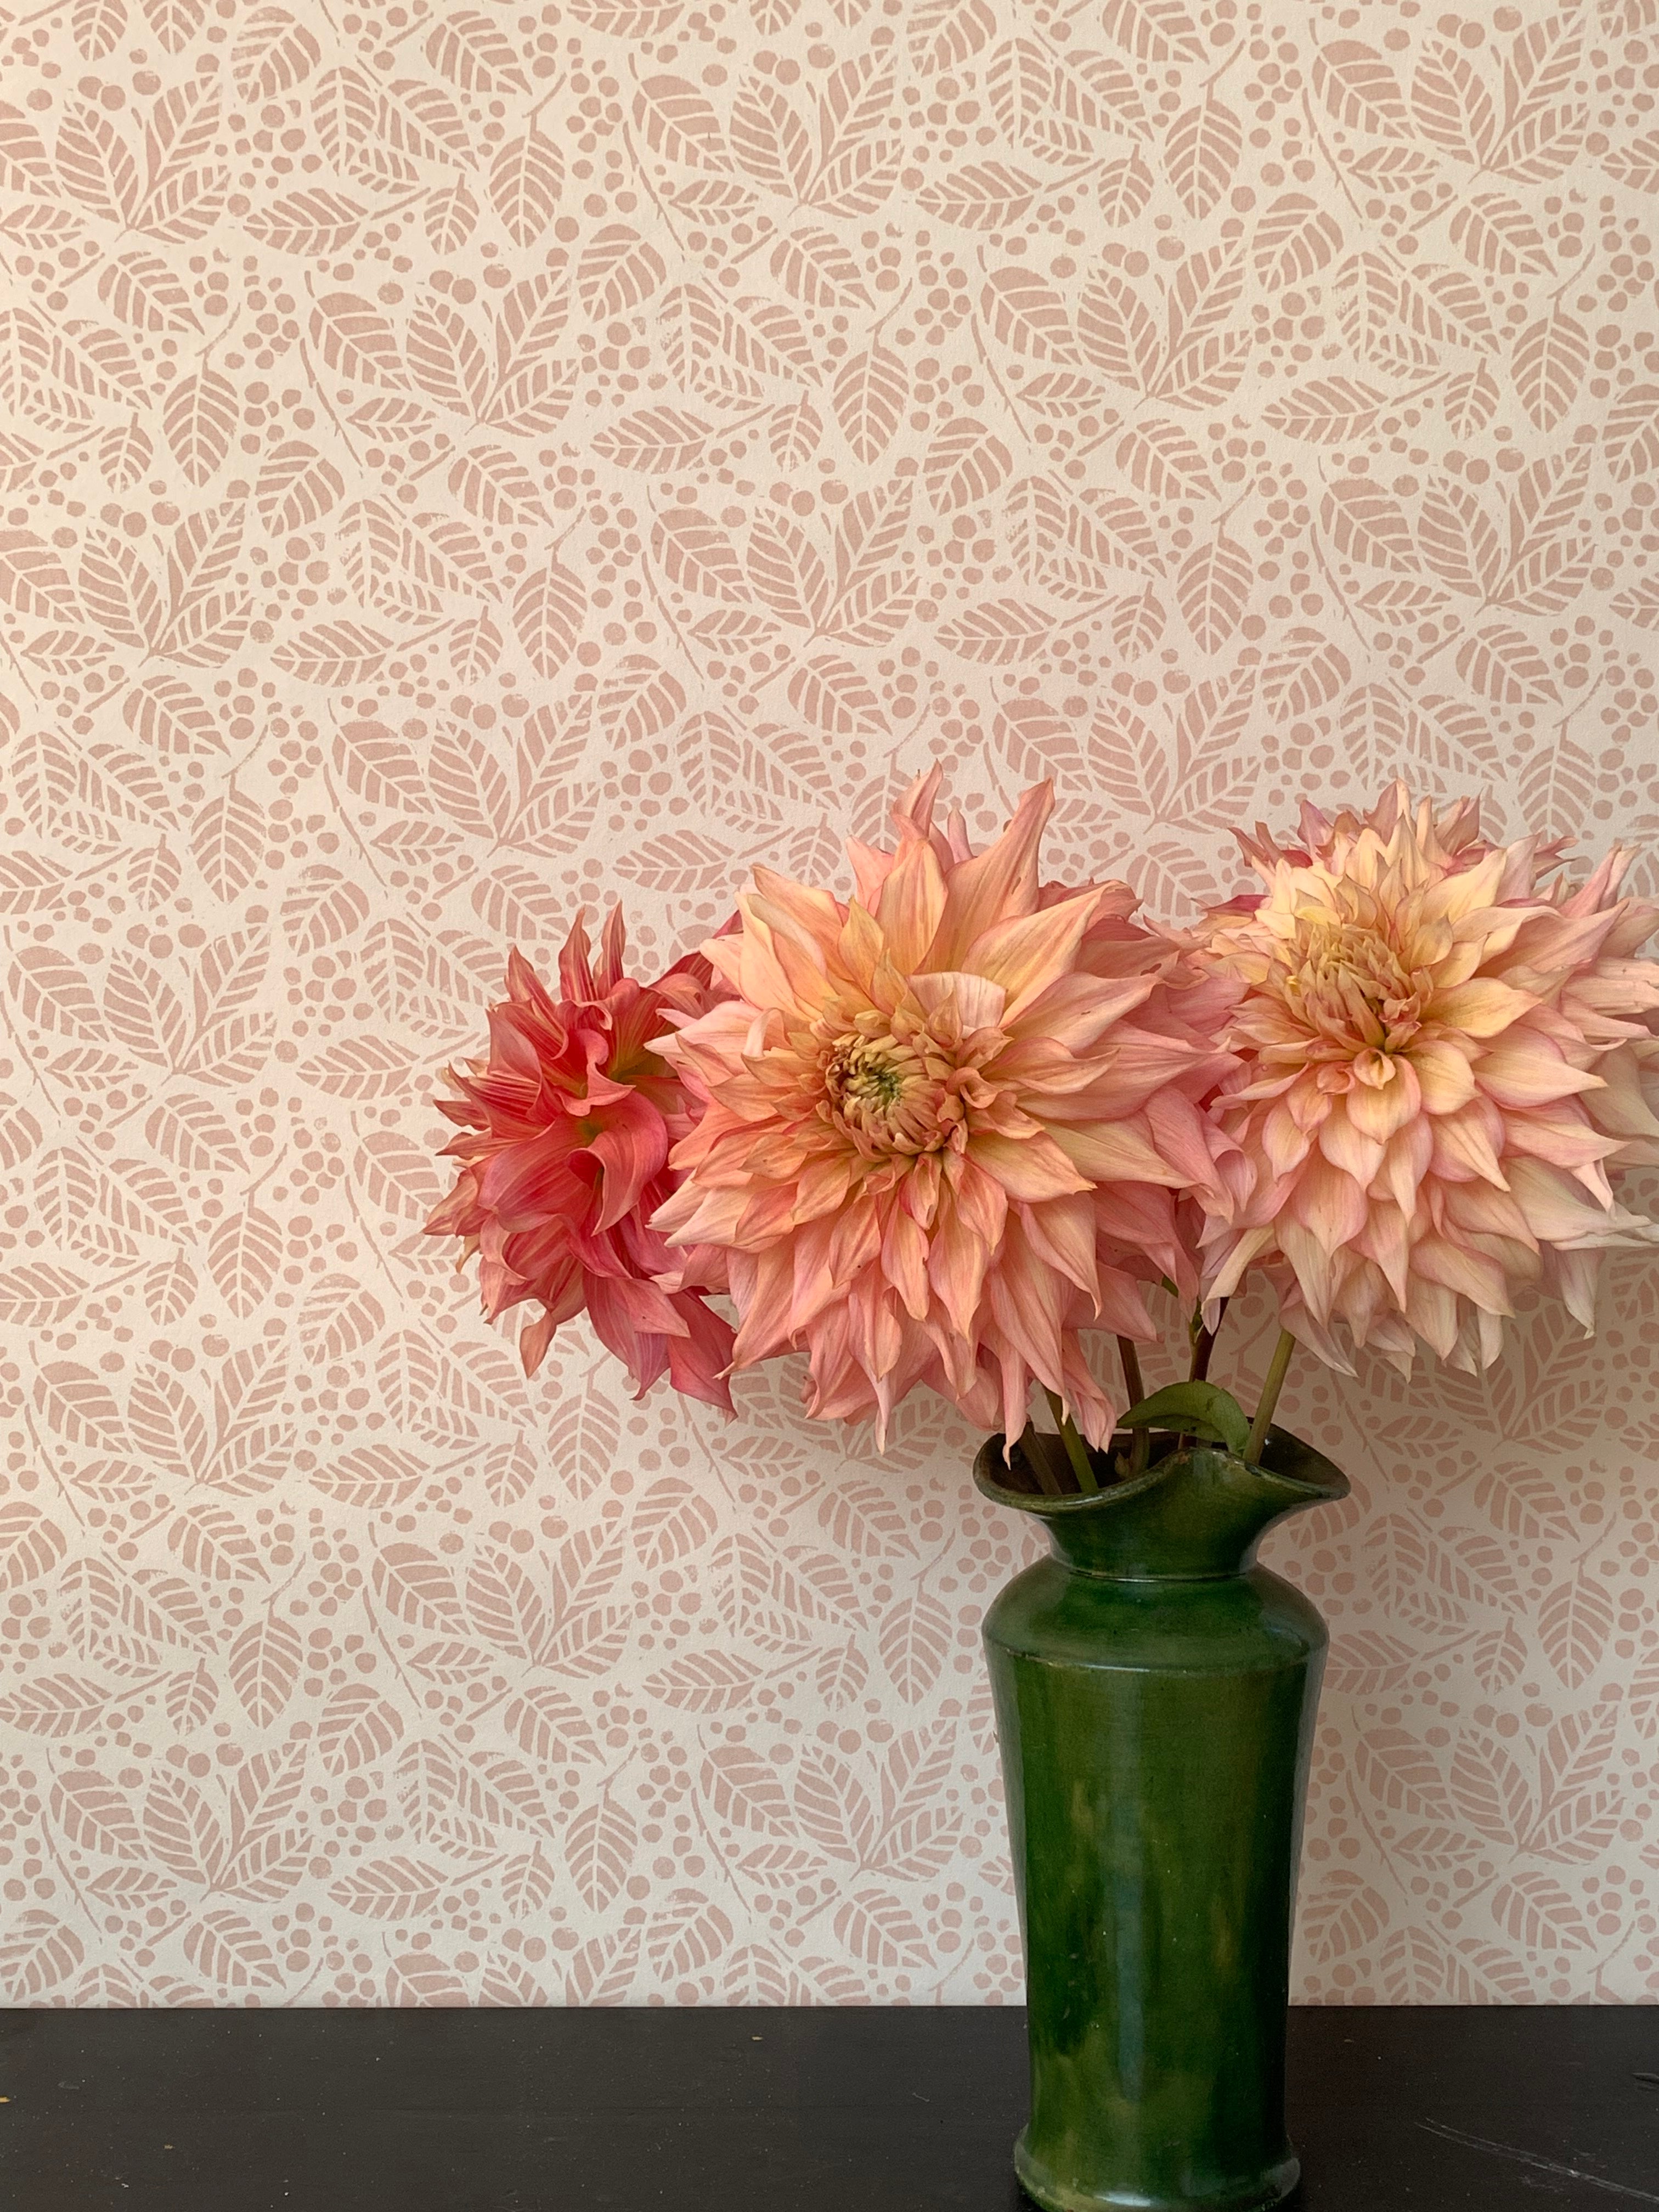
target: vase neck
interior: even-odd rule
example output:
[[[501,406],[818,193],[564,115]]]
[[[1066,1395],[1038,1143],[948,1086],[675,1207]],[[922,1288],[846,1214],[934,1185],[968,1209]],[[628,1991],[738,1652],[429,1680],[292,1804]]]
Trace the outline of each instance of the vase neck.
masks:
[[[1006,1487],[1001,1437],[989,1439],[974,1470],[979,1489],[995,1501],[1042,1519],[1056,1554],[1079,1571],[1115,1579],[1141,1582],[1209,1580],[1237,1576],[1249,1567],[1262,1534],[1275,1520],[1303,1507],[1334,1502],[1347,1495],[1347,1480],[1328,1461],[1291,1436],[1271,1430],[1261,1465],[1249,1466],[1218,1447],[1200,1443],[1160,1459],[1145,1475],[1107,1486],[1093,1496],[1042,1497]]]

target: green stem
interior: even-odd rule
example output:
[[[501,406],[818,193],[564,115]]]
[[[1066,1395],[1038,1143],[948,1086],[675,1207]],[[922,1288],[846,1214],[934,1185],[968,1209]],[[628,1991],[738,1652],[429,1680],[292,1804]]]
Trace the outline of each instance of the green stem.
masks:
[[[1195,1312],[1191,1330],[1192,1354],[1189,1380],[1207,1380],[1214,1344],[1229,1301],[1224,1298],[1219,1304],[1216,1328],[1212,1331],[1203,1325],[1200,1308]]]
[[[1087,1445],[1070,1415],[1066,1413],[1060,1396],[1045,1387],[1045,1393],[1080,1490],[1084,1493],[1096,1493],[1099,1487]]]
[[[1289,1331],[1281,1328],[1269,1365],[1247,1444],[1245,1457],[1248,1465],[1258,1465],[1267,1432],[1296,1346],[1296,1340]]]
[[[1137,1347],[1133,1340],[1126,1336],[1119,1335],[1116,1340],[1130,1407],[1139,1405],[1146,1395],[1145,1389]]]
[[[1035,1425],[1029,1423],[1021,1442],[1028,1464],[1035,1473],[1041,1490],[1045,1495],[1057,1497],[1065,1494],[1057,1474],[1050,1461],[1048,1448],[1049,1439],[1036,1430]]]

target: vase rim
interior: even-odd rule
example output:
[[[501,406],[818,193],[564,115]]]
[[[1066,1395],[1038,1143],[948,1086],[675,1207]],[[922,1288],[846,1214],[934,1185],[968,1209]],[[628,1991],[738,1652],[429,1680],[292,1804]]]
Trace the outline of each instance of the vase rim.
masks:
[[[976,1488],[992,1502],[1046,1519],[1063,1518],[1146,1496],[1170,1477],[1179,1465],[1200,1453],[1227,1462],[1248,1478],[1271,1482],[1293,1493],[1296,1503],[1339,1503],[1351,1494],[1349,1479],[1325,1455],[1289,1431],[1274,1425],[1268,1428],[1262,1460],[1254,1464],[1239,1460],[1220,1445],[1200,1439],[1183,1452],[1170,1452],[1140,1475],[1109,1484],[1095,1492],[1050,1494],[1009,1489],[996,1480],[989,1469],[1005,1465],[1003,1433],[988,1436],[975,1457],[971,1474]],[[1271,1463],[1276,1451],[1288,1446],[1300,1472],[1293,1473]],[[1120,1431],[1113,1436],[1110,1449],[1128,1449],[1133,1441],[1129,1431]]]

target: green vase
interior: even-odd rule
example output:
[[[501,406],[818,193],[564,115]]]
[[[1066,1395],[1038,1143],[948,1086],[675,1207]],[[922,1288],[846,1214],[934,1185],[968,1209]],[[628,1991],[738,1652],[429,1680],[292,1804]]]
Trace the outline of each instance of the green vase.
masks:
[[[994,1437],[979,1455],[974,1479],[988,1498],[1045,1521],[1054,1554],[1022,1572],[994,1601],[983,1625],[997,1713],[1028,1980],[1031,2116],[1014,2149],[1019,2180],[1048,2212],[1131,2206],[1143,2212],[1257,2212],[1289,2195],[1300,2171],[1285,2131],[1284,2072],[1293,1896],[1315,1713],[1328,1637],[1320,1616],[1297,1590],[1252,1561],[1261,1534],[1282,1514],[1345,1497],[1346,1479],[1317,1452],[1274,1429],[1256,1468],[1200,1443],[1095,1495],[1032,1495]]]

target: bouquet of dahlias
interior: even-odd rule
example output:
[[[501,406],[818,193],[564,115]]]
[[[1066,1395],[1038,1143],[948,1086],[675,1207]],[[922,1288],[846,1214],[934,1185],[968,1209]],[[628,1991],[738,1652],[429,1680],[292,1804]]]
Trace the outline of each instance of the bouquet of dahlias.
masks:
[[[1090,1489],[1140,1472],[1185,1436],[1214,1437],[1253,1464],[1297,1344],[1344,1372],[1368,1345],[1408,1370],[1418,1346],[1469,1370],[1492,1362],[1517,1288],[1541,1285],[1591,1328],[1597,1252],[1659,1237],[1613,1197],[1608,1166],[1659,1162],[1659,1123],[1647,1101],[1659,967],[1637,957],[1659,909],[1618,891],[1626,858],[1616,851],[1575,887],[1553,846],[1488,843],[1472,803],[1437,811],[1397,786],[1365,817],[1305,808],[1296,837],[1240,836],[1261,884],[1182,931],[1140,915],[1126,884],[1045,883],[1038,860],[1052,787],[1028,790],[1000,838],[975,854],[958,812],[939,822],[937,768],[894,811],[891,848],[850,844],[851,897],[760,869],[727,928],[649,985],[626,976],[621,915],[607,922],[597,970],[577,921],[552,995],[515,951],[485,1061],[455,1073],[458,1180],[428,1224],[477,1252],[485,1313],[537,1304],[520,1344],[532,1370],[560,1323],[583,1310],[643,1391],[659,1376],[730,1412],[730,1374],[804,1351],[810,1413],[884,1425],[907,1393],[926,1385],[1024,1454],[1044,1489]],[[1276,1291],[1282,1331],[1253,1420],[1207,1375],[1222,1311],[1253,1268]],[[1160,1339],[1146,1297],[1160,1286],[1190,1314],[1191,1373],[1147,1398],[1139,1347]],[[1116,1356],[1090,1357],[1091,1334],[1116,1339]]]

